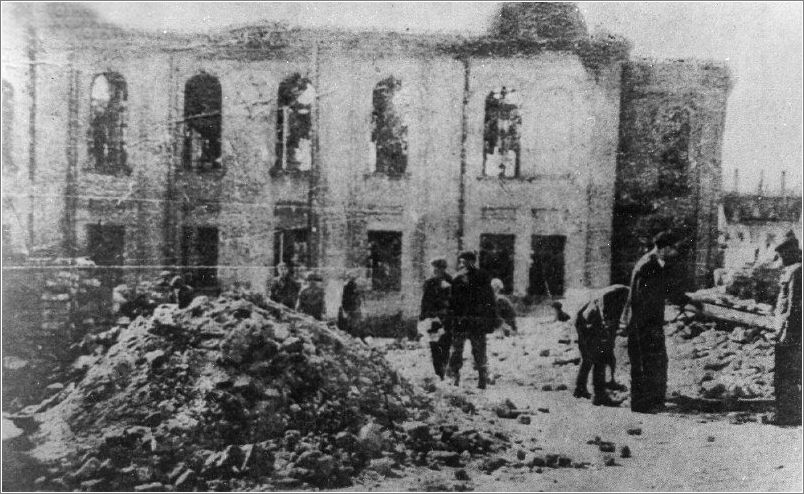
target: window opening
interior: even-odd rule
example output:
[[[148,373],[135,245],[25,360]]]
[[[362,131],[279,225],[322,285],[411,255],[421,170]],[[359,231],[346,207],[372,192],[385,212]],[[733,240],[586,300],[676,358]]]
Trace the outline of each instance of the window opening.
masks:
[[[493,278],[497,278],[502,281],[504,286],[503,293],[510,294],[513,290],[514,268],[514,255],[515,235],[482,234],[480,238],[479,266],[484,270]]]
[[[408,153],[408,127],[406,119],[407,109],[410,99],[403,90],[401,81],[393,77],[388,77],[377,84],[373,90],[372,103],[372,129],[371,140],[373,148],[374,166],[374,171],[391,175],[400,175],[405,173],[407,167]]]
[[[203,72],[187,80],[185,85],[184,102],[184,113],[185,131],[183,153],[183,160],[185,168],[201,171],[221,169],[222,90],[220,83],[216,77]]]
[[[384,231],[368,231],[369,253],[369,266],[371,273],[372,290],[386,292],[401,291],[401,268],[402,232]]]
[[[288,171],[306,171],[312,168],[312,145],[311,140],[312,118],[312,107],[316,97],[315,89],[309,79],[298,74],[294,74],[280,83],[278,95],[276,158],[275,168]]]
[[[286,264],[292,274],[299,274],[306,270],[308,264],[309,246],[310,237],[308,229],[285,229],[274,232],[274,267],[283,261]]]
[[[217,286],[217,273],[219,234],[217,227],[184,227],[181,244],[182,265],[185,266],[184,273],[185,280],[192,286],[196,288],[213,288]]]
[[[566,236],[555,235],[543,236],[535,234],[532,238],[532,245],[531,264],[529,276],[530,283],[528,293],[532,296],[558,296],[564,294],[564,280],[565,260],[564,253],[566,242]]]
[[[92,84],[90,94],[91,117],[90,128],[90,155],[94,163],[94,170],[100,173],[113,174],[120,172],[128,173],[127,162],[127,153],[125,143],[125,135],[127,111],[127,86],[125,80],[120,74],[113,72],[108,72],[96,76]]]
[[[503,86],[501,89],[490,92],[485,101],[484,134],[484,176],[512,177],[520,176],[520,135],[521,117],[519,113],[519,93],[515,90],[510,90]]]
[[[102,284],[108,287],[115,287],[122,279],[122,270],[117,266],[122,266],[124,262],[125,234],[125,227],[120,225],[101,224],[91,224],[86,227],[87,234],[88,256],[95,264],[106,268],[99,270]]]

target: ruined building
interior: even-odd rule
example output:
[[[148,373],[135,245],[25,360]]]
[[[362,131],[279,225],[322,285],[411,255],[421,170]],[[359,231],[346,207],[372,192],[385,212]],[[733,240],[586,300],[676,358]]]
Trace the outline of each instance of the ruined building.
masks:
[[[238,282],[261,288],[280,259],[301,269],[320,269],[327,281],[329,311],[337,310],[343,270],[359,267],[369,278],[366,313],[415,315],[430,257],[477,249],[481,265],[503,280],[508,292],[537,297],[621,281],[639,253],[632,236],[655,211],[667,212],[691,232],[696,279],[708,267],[720,176],[720,150],[728,82],[726,68],[710,64],[629,62],[629,43],[612,35],[591,36],[573,4],[506,4],[488,35],[472,37],[299,29],[273,25],[246,27],[212,35],[144,33],[103,23],[75,4],[13,5],[3,17],[3,245],[23,245],[28,252],[91,257],[97,263],[116,267],[121,280],[147,268],[183,265],[197,287],[222,287]]]

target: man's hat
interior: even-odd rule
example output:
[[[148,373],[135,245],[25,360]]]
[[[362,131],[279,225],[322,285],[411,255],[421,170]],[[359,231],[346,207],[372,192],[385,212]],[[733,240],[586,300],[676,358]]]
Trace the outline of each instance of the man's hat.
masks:
[[[788,238],[783,242],[776,247],[775,250],[777,252],[781,252],[796,251],[800,249],[798,240],[794,237]]]
[[[434,267],[441,269],[446,269],[448,266],[446,259],[439,257],[440,258],[435,258],[431,260],[430,264]]]
[[[459,254],[458,259],[462,259],[466,261],[474,263],[477,259],[477,258],[474,252],[470,251],[464,251]]]
[[[659,233],[653,238],[653,242],[656,247],[660,249],[666,247],[677,247],[681,239],[678,238],[678,236],[669,231],[664,231]]]

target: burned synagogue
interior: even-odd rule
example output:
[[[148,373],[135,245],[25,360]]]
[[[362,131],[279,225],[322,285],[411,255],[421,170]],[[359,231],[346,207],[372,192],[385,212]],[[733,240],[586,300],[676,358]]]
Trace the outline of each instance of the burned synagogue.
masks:
[[[727,59],[646,56],[636,40],[595,27],[587,17],[616,6],[551,2],[473,4],[488,15],[483,29],[466,33],[287,22],[293,6],[268,2],[236,5],[200,2],[198,9],[233,19],[210,21],[206,29],[156,29],[128,23],[89,3],[4,2],[2,20],[3,490],[219,491],[340,489],[393,491],[530,490],[794,490],[801,487],[801,449],[782,449],[801,440],[800,276],[801,194],[792,189],[748,195],[723,185],[729,99],[740,82]],[[717,447],[714,462],[732,462],[739,447],[756,448],[777,440],[779,455],[752,461],[757,473],[723,483],[710,474],[699,482],[693,469]],[[420,3],[369,7],[391,12],[458,12],[459,4]],[[131,18],[161,8],[190,13],[190,3],[130,4]],[[371,16],[358,4],[298,4],[315,8]],[[701,445],[676,466],[662,465],[662,455],[676,456],[690,440]],[[723,426],[766,427],[731,441]],[[670,468],[680,473],[657,485],[644,479]],[[565,418],[580,412],[593,419],[581,427]],[[620,465],[642,472],[624,476],[604,467]],[[587,477],[561,475],[566,466],[588,471]],[[783,475],[760,469],[785,463]],[[673,441],[661,454],[655,442]]]

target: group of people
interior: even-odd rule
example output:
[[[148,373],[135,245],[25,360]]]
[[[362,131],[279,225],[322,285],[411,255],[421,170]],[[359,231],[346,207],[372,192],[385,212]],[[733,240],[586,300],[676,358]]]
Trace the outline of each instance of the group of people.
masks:
[[[492,278],[484,271],[478,268],[476,254],[467,251],[458,255],[457,272],[453,277],[447,272],[448,264],[444,258],[438,258],[431,261],[433,275],[425,281],[419,319],[430,339],[432,362],[436,375],[443,380],[447,375],[455,385],[459,385],[464,349],[468,340],[470,344],[475,368],[478,373],[478,387],[484,390],[489,382],[486,349],[486,335],[499,328],[509,333],[517,331],[516,314],[511,303],[502,293],[504,286],[501,280]]]
[[[577,314],[575,322],[582,361],[574,393],[575,397],[590,397],[586,387],[589,371],[593,374],[594,405],[619,406],[608,394],[607,389],[619,387],[613,377],[614,367],[614,342],[618,328],[624,328],[628,339],[628,351],[631,370],[631,409],[636,412],[653,413],[664,409],[667,386],[668,357],[663,328],[666,302],[701,310],[700,304],[691,300],[674,281],[671,272],[671,261],[678,256],[678,239],[670,232],[662,232],[654,238],[654,248],[643,256],[634,266],[630,287],[614,285],[603,290],[593,299],[581,307]],[[782,425],[800,425],[802,421],[801,401],[802,385],[801,310],[802,284],[801,251],[798,241],[793,237],[789,237],[774,250],[784,271],[780,281],[780,291],[776,306],[778,333],[775,348],[775,366],[774,383],[777,413],[776,423]],[[611,367],[612,381],[605,382],[605,367]]]
[[[287,264],[283,262],[277,265],[278,276],[271,281],[269,288],[269,297],[273,301],[311,316],[318,320],[323,320],[326,313],[325,292],[322,286],[322,276],[315,272],[309,273],[305,279],[305,286],[301,285],[292,274]]]

